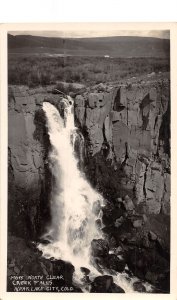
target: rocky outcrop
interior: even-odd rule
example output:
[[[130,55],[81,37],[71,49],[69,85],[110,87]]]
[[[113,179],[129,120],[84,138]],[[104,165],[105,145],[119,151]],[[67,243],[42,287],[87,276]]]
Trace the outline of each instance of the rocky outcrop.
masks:
[[[169,79],[146,78],[139,82],[128,82],[115,87],[101,85],[95,86],[92,91],[75,97],[75,113],[77,123],[86,138],[86,162],[85,171],[93,185],[103,194],[106,201],[103,211],[102,221],[104,226],[102,228],[112,254],[106,255],[103,260],[101,256],[96,258],[97,266],[114,270],[120,267],[119,272],[123,270],[126,262],[130,270],[141,279],[149,282],[161,292],[169,292],[169,264],[170,242],[170,224],[169,220],[170,208],[170,90]],[[134,289],[144,291],[145,287],[137,284]],[[118,259],[120,252],[123,260]]]
[[[124,84],[118,87],[98,85],[90,92],[86,92],[82,95],[77,95],[75,99],[75,109],[76,121],[87,137],[87,153],[90,161],[101,153],[106,159],[111,161],[113,171],[111,177],[117,177],[120,184],[117,188],[126,189],[131,195],[133,191],[134,201],[141,211],[151,214],[158,214],[161,212],[165,214],[170,214],[170,206],[169,202],[170,196],[170,164],[169,160],[170,152],[170,108],[169,80],[147,80],[140,83]],[[94,169],[96,176],[99,176],[97,171]]]
[[[8,178],[9,176],[9,201],[8,210],[9,218],[8,223],[10,232],[22,237],[35,239],[44,229],[50,213],[48,198],[51,186],[50,181],[50,171],[47,162],[47,157],[49,149],[50,148],[48,134],[45,125],[45,117],[42,108],[43,101],[49,101],[58,105],[60,99],[59,95],[54,95],[47,91],[47,89],[40,88],[33,90],[23,86],[9,86],[9,111],[8,120],[9,124],[8,141],[9,167]]]
[[[114,101],[116,89],[112,88],[108,88],[104,91],[98,87],[98,90],[92,92],[92,91],[87,92],[82,95],[77,95],[75,98],[75,117],[77,125],[81,128],[85,130],[86,135],[87,133],[87,150],[89,155],[93,156],[97,153],[100,152],[104,143],[111,145],[112,141],[112,130],[111,126],[112,124],[110,118],[110,113],[112,109]]]

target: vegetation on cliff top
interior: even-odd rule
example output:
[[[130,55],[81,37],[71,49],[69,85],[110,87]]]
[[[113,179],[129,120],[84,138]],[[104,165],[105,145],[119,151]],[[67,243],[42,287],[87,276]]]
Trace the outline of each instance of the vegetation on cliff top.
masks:
[[[90,85],[105,82],[119,81],[134,76],[139,76],[145,74],[163,72],[168,72],[170,68],[169,60],[165,58],[116,58],[94,57],[81,57],[77,56],[71,57],[72,56],[64,57],[49,57],[36,55],[22,54],[9,54],[8,61],[8,84],[27,85],[30,87],[50,85],[62,81],[73,83],[74,82],[83,83],[89,86]]]

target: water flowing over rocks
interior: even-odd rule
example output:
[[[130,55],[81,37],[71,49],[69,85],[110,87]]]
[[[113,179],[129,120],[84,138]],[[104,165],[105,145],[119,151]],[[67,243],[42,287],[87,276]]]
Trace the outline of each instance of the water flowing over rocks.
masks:
[[[75,123],[82,133],[76,150],[78,157],[82,158],[82,169],[89,181],[105,198],[105,204],[102,208],[99,202],[94,204],[93,211],[96,217],[102,210],[102,218],[98,217],[98,226],[103,228],[104,240],[96,239],[92,241],[92,255],[99,265],[113,271],[123,272],[126,263],[130,271],[140,279],[149,282],[157,288],[159,292],[169,292],[169,284],[170,222],[169,220],[170,205],[170,84],[168,79],[146,79],[139,82],[128,82],[110,85],[102,84],[94,86],[74,95],[74,105]],[[11,252],[18,238],[21,246],[28,239],[37,241],[45,231],[51,218],[48,198],[51,191],[52,174],[47,159],[51,147],[46,126],[46,117],[42,109],[43,102],[50,102],[59,110],[61,115],[65,118],[65,100],[60,96],[52,93],[49,88],[42,88],[30,89],[24,86],[9,86],[9,137],[8,147],[9,169],[8,173],[10,186],[8,198],[9,232],[13,237],[9,240]],[[104,275],[95,278],[91,284],[91,292],[108,292],[115,293],[124,291],[114,283],[112,276]],[[25,258],[20,261],[13,263],[11,258],[8,265],[10,274],[18,274],[24,264]],[[42,273],[51,268],[55,269],[54,273],[58,274],[57,263],[53,268],[50,260],[45,260],[44,266],[40,263],[39,267]],[[138,291],[144,292],[145,288],[143,284],[136,282],[133,287]],[[38,268],[40,252],[33,264]],[[31,246],[28,254],[32,256],[35,250]],[[68,273],[72,274],[72,267],[68,265]],[[88,272],[83,270],[85,276],[89,276]],[[25,264],[25,273],[29,269]],[[82,150],[78,146],[82,142]]]

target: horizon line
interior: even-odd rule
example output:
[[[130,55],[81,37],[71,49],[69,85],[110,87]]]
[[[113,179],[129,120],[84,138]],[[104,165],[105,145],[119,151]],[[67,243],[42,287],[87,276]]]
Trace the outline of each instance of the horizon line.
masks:
[[[71,30],[54,31],[48,30],[50,31],[27,31],[23,30],[25,31],[9,31],[8,34],[10,34],[14,36],[22,35],[31,36],[46,37],[51,38],[66,38],[66,39],[70,38],[74,39],[89,38],[93,38],[114,37],[137,37],[165,39],[170,39],[170,31],[168,30],[154,30],[148,31],[144,30],[140,31],[134,30],[116,30],[100,31],[102,30],[96,31],[81,30],[69,31]]]

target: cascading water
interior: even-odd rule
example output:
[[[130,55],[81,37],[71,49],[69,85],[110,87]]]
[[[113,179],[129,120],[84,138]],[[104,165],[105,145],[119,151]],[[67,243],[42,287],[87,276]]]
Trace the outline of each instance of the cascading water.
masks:
[[[73,107],[73,100],[69,98],[64,100],[65,105],[64,114],[64,119],[62,119],[57,109],[51,104],[47,102],[43,102],[43,109],[47,118],[47,123],[52,149],[49,159],[52,173],[54,180],[53,190],[51,196],[51,209],[52,221],[45,237],[49,239],[50,243],[47,245],[39,245],[40,248],[45,256],[50,257],[60,258],[71,261],[77,267],[84,265],[88,267],[89,265],[89,250],[91,242],[94,238],[98,238],[100,234],[95,224],[96,217],[93,211],[93,204],[98,200],[102,203],[102,197],[95,191],[91,187],[77,167],[78,162],[74,154],[74,143],[77,136],[77,129],[74,124]]]
[[[71,262],[75,268],[75,281],[79,283],[80,267],[85,267],[90,269],[92,278],[101,275],[90,262],[90,246],[93,239],[101,237],[101,232],[95,224],[97,217],[94,212],[94,204],[99,202],[103,206],[103,197],[92,188],[78,168],[78,162],[75,156],[74,149],[74,144],[78,134],[77,129],[74,124],[73,101],[69,96],[67,99],[62,99],[64,106],[64,120],[60,115],[59,111],[53,105],[48,102],[43,102],[43,109],[46,115],[49,136],[52,149],[49,156],[49,164],[53,178],[51,198],[51,214],[52,218],[51,223],[44,238],[49,240],[49,244],[39,244],[38,247],[46,258],[51,258],[60,259]],[[133,292],[132,284],[126,280],[125,274],[118,274],[113,276],[115,283],[119,284],[127,292]]]

